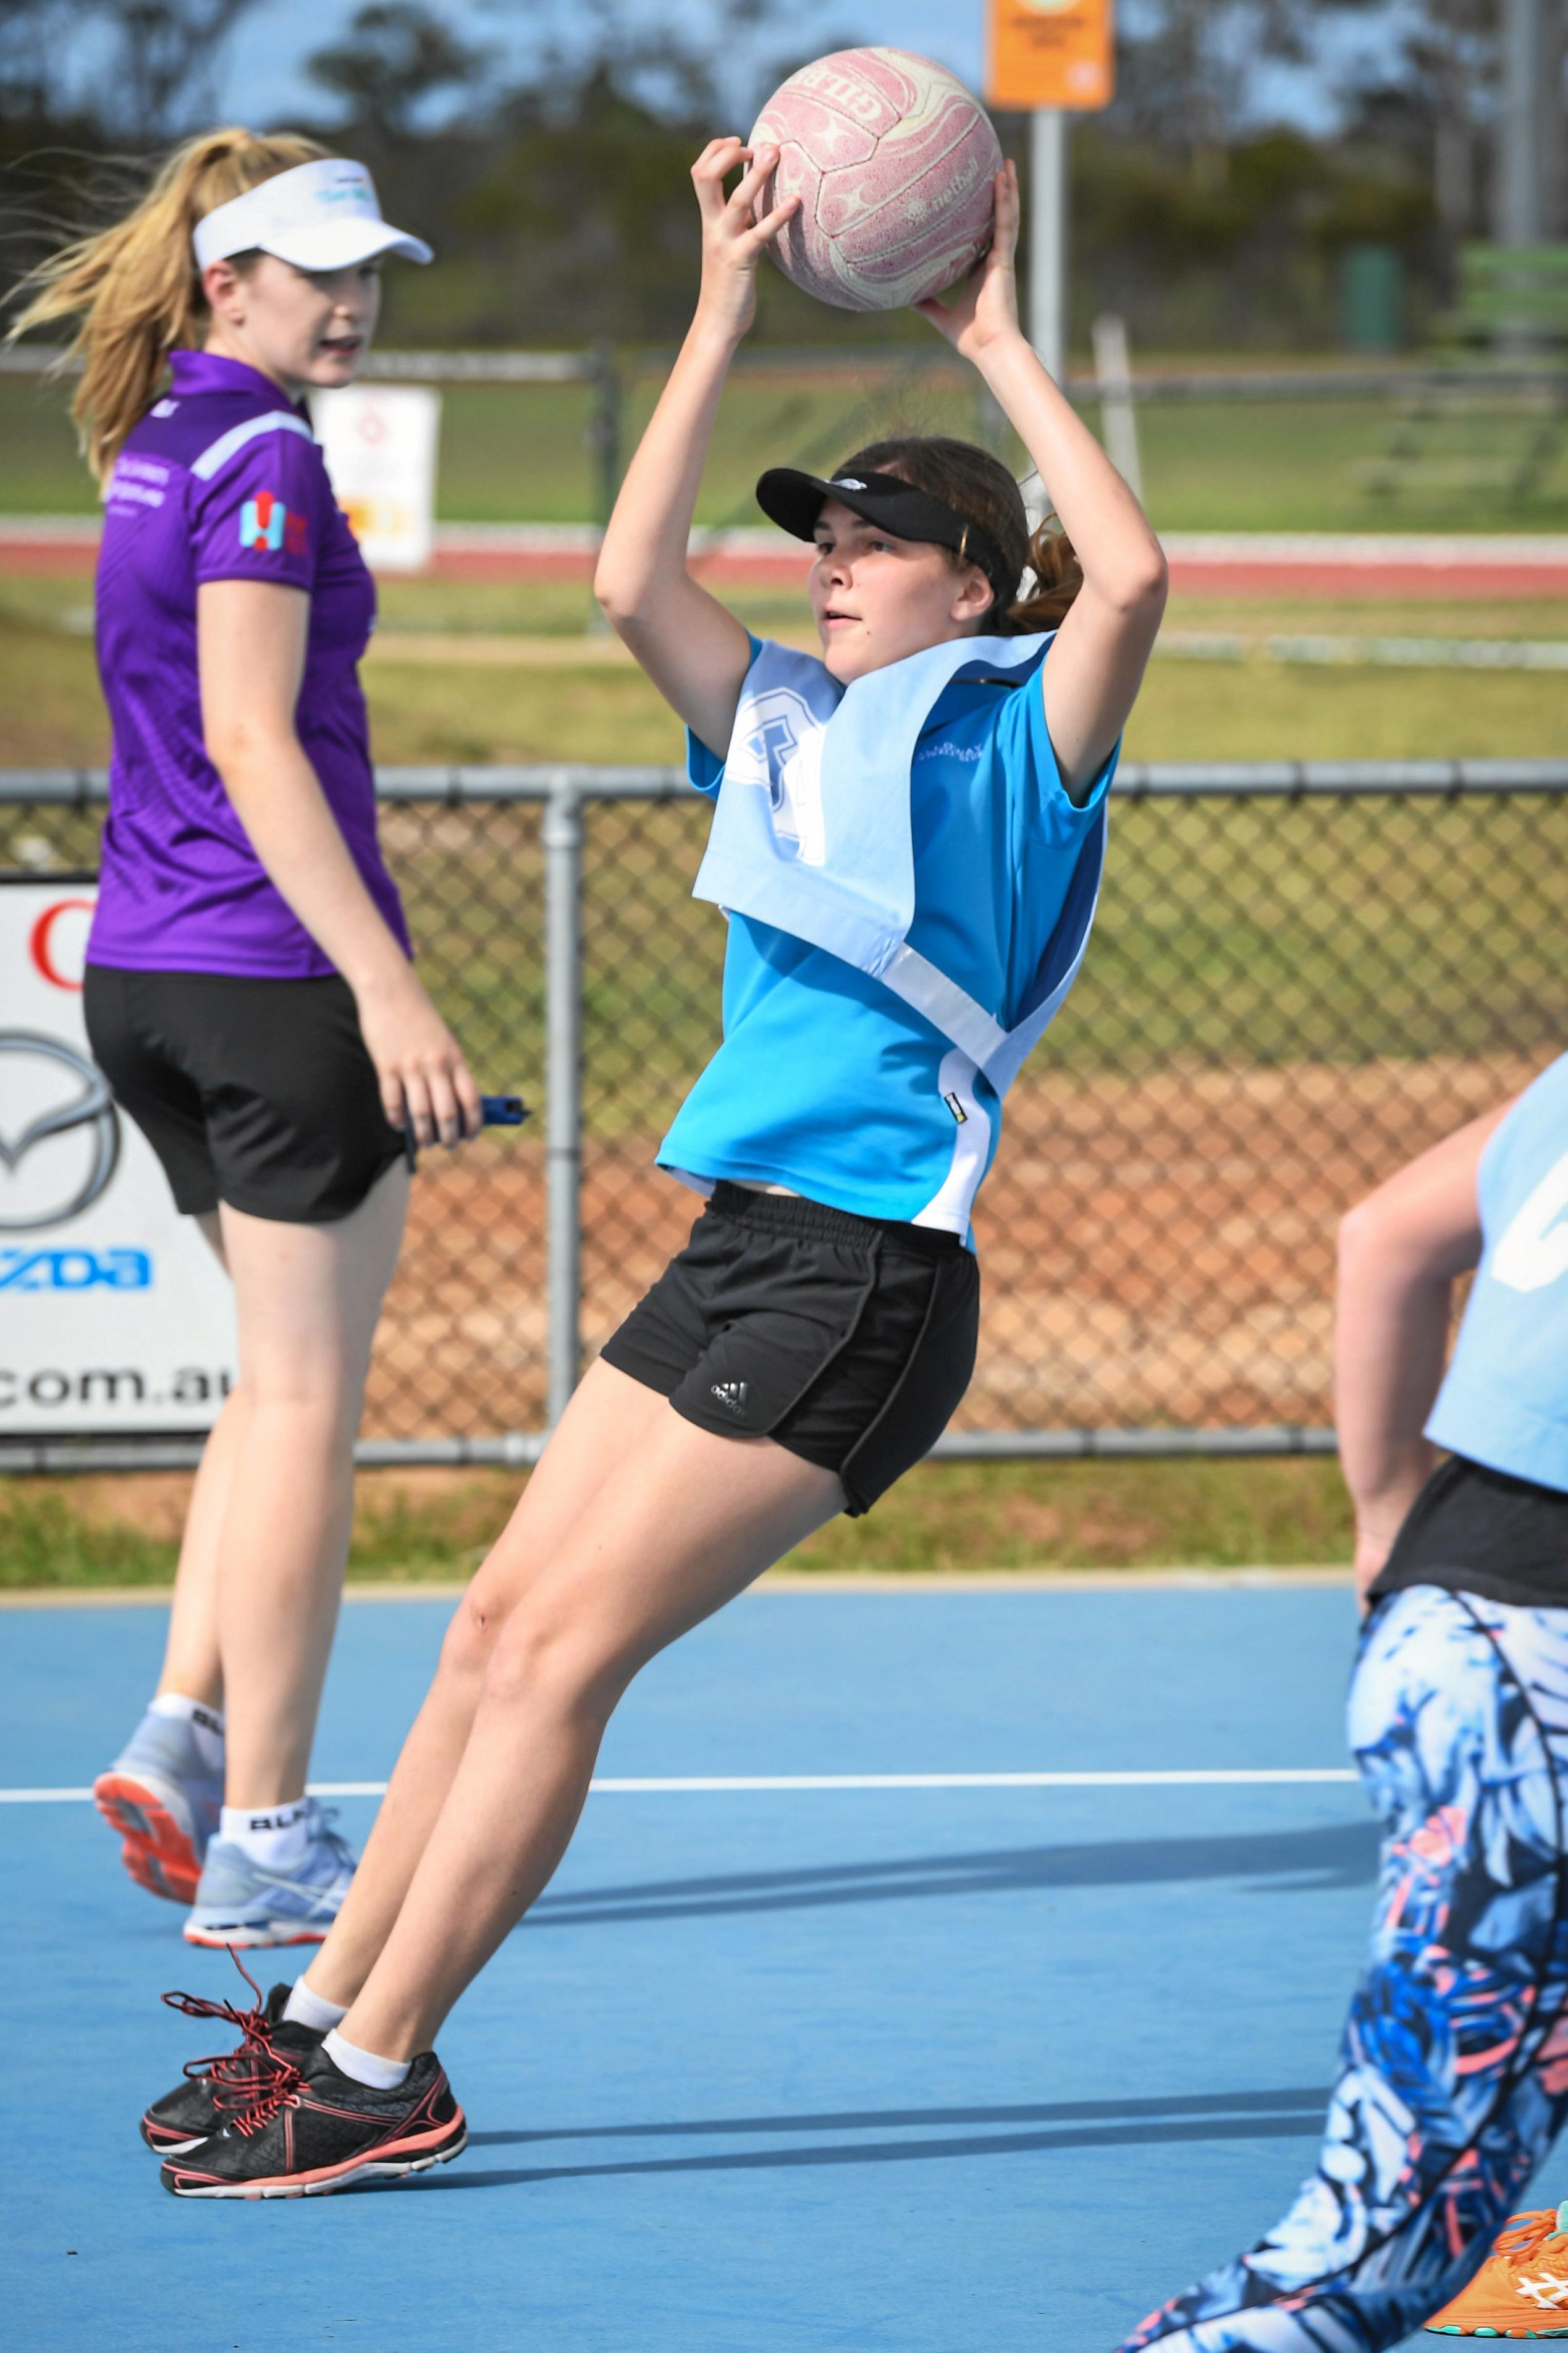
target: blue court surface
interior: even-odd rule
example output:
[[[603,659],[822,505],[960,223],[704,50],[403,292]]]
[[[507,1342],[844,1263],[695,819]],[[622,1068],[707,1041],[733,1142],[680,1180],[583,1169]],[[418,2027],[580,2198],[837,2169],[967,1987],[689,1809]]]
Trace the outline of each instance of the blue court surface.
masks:
[[[132,1888],[81,1788],[109,1757],[153,1684],[163,1625],[156,1608],[59,1609],[0,1614],[0,1831],[7,2105],[4,2342],[24,2353],[311,2353],[323,2347],[424,2353],[1105,2353],[1146,2309],[1270,2223],[1309,2167],[1372,1895],[1375,1841],[1345,1759],[1340,1712],[1355,1627],[1345,1588],[1131,1590],[758,1591],[679,1646],[636,1685],[611,1731],[600,1770],[609,1782],[700,1784],[600,1789],[555,1884],[449,2021],[439,2046],[472,2128],[466,2156],[409,2186],[305,2200],[182,2205],[163,2193],[135,2119],[216,2037],[158,2005],[164,1988],[232,1996],[239,1983],[227,1959],[183,1946],[179,1913]],[[325,1784],[382,1779],[428,1677],[449,1602],[362,1602],[345,1609],[315,1768]],[[342,1826],[363,1836],[374,1799],[345,1796]],[[1127,1776],[1008,1786],[955,1776]],[[299,1949],[272,1957],[286,1978],[309,1957]]]

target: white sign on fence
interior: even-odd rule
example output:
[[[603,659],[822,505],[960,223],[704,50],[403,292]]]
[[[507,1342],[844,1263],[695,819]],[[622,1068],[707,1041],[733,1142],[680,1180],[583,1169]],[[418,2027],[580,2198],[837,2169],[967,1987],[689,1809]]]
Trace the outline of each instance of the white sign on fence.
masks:
[[[162,1167],[140,1133],[116,1107],[89,1054],[81,1011],[82,958],[95,895],[93,886],[24,882],[0,884],[0,1437],[208,1429],[235,1377],[235,1330],[230,1286],[193,1219],[176,1213]]]
[[[310,397],[311,417],[335,493],[374,571],[418,571],[427,566],[433,551],[435,492],[441,395],[429,388],[370,385],[317,393]]]

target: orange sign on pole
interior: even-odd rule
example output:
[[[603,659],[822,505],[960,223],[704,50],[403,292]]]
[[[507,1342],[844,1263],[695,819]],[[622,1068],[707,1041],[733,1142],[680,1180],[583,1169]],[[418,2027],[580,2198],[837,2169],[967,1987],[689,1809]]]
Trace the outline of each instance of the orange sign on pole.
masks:
[[[1010,110],[1055,109],[1091,111],[1110,104],[1114,90],[1111,0],[989,0],[990,64],[988,97],[992,106]]]

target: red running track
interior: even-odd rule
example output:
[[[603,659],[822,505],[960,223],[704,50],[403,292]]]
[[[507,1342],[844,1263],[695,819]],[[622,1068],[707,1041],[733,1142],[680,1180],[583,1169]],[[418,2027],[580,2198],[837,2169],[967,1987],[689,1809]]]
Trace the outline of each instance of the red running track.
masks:
[[[1196,596],[1411,601],[1516,600],[1568,597],[1568,538],[1544,536],[1170,533],[1165,539],[1176,593]],[[480,525],[441,527],[427,577],[457,579],[588,581],[595,534],[586,527]],[[96,555],[97,520],[74,518],[0,518],[0,572],[85,577]],[[693,567],[712,583],[738,587],[788,587],[800,583],[804,551],[771,531],[735,531],[693,552]]]

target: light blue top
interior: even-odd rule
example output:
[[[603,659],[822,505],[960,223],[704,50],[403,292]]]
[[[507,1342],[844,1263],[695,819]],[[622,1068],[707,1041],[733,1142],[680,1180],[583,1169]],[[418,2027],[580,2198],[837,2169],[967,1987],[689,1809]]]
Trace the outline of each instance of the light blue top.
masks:
[[[1426,1428],[1426,1435],[1436,1444],[1483,1465],[1568,1493],[1568,1054],[1550,1065],[1511,1109],[1484,1147],[1477,1182],[1484,1247],[1450,1366]]]
[[[736,906],[751,892],[763,854],[730,851],[721,885],[707,860],[708,896],[722,892],[731,920],[723,986],[724,1041],[689,1094],[659,1150],[659,1164],[705,1189],[719,1176],[776,1185],[853,1213],[937,1227],[969,1240],[973,1200],[997,1147],[1001,1096],[1016,1063],[1021,1028],[1029,1043],[1064,993],[1083,949],[1102,854],[1105,802],[1115,754],[1076,807],[1063,788],[1047,733],[1038,675],[1043,640],[967,640],[963,665],[981,675],[935,681],[901,753],[879,760],[861,733],[862,757],[877,765],[885,817],[879,829],[860,808],[861,851],[834,859],[832,761],[823,758],[825,820],[801,791],[773,790],[784,861],[794,839],[803,865],[820,864],[828,913],[809,900],[810,875],[795,902],[772,902],[792,927]],[[984,1039],[956,1045],[941,994],[944,987],[1002,1041],[995,1079],[986,1074]],[[800,933],[859,919],[851,896],[858,881],[872,918],[839,954]],[[698,790],[718,796],[727,765],[690,737],[688,771]],[[806,658],[754,646],[752,676],[769,687]],[[900,960],[930,976],[939,1018],[920,1008],[897,985]],[[727,769],[744,777],[744,701]],[[908,847],[909,913],[899,906],[899,864]],[[795,712],[795,733],[810,750],[811,717]],[[1002,676],[988,675],[992,647],[1008,649]],[[834,687],[817,718],[826,726],[843,691]],[[887,671],[872,674],[895,692],[911,683]],[[882,876],[873,871],[879,838],[889,845]],[[880,973],[850,959],[880,954]]]

